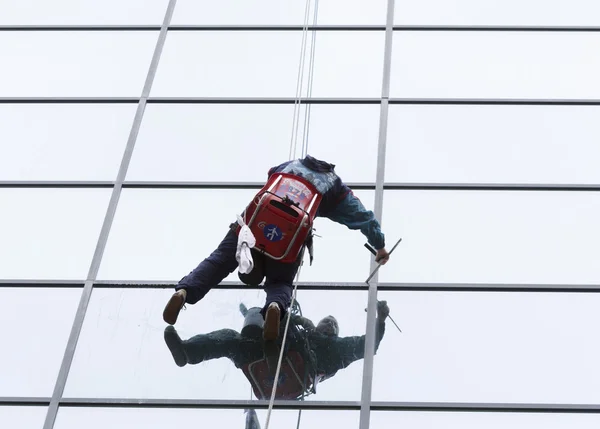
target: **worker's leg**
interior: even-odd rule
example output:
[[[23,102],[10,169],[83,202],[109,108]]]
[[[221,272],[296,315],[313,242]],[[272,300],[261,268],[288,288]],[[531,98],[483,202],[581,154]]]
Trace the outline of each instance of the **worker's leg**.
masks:
[[[182,278],[176,287],[176,293],[172,296],[164,310],[163,317],[165,321],[170,324],[175,324],[180,310],[185,303],[194,304],[203,298],[212,288],[216,286],[225,278],[237,268],[238,264],[235,257],[237,245],[237,234],[230,229],[215,251],[186,276]]]
[[[298,262],[285,264],[270,259],[266,264],[266,279],[264,288],[267,295],[265,305],[261,312],[265,321],[263,335],[265,340],[275,340],[279,335],[280,322],[283,318],[290,305],[292,296],[294,279],[298,270],[299,266]]]

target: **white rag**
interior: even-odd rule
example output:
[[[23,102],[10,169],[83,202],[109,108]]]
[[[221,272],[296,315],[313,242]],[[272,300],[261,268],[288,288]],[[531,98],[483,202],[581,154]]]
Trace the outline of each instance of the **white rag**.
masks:
[[[238,223],[241,227],[240,234],[239,232],[236,254],[236,259],[238,262],[238,271],[243,274],[247,274],[251,272],[254,266],[251,250],[256,244],[256,239],[249,227],[245,223],[239,214],[237,217]]]

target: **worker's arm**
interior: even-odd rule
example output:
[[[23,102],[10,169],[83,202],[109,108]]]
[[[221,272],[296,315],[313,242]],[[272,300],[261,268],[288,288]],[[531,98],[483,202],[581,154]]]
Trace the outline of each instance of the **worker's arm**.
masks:
[[[332,210],[322,215],[333,221],[344,225],[350,229],[355,230],[360,230],[363,235],[367,238],[369,244],[373,246],[376,250],[384,249],[385,245],[385,237],[381,229],[380,224],[371,210],[367,210],[358,197],[355,196],[349,188],[345,187],[346,189],[341,199]]]

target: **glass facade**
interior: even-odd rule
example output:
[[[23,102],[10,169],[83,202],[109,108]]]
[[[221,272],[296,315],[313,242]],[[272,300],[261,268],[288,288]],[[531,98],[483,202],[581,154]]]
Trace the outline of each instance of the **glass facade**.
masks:
[[[353,428],[595,428],[600,426],[600,348],[594,338],[600,322],[600,252],[600,179],[597,118],[600,113],[600,5],[591,0],[554,1],[332,0],[283,1],[197,0],[60,1],[10,0],[0,3],[0,330],[5,343],[0,358],[0,428],[30,429],[171,428],[179,425],[253,429],[334,427]],[[200,301],[186,306],[174,327],[163,322],[163,309],[178,282],[215,250],[240,212],[263,185],[270,167],[306,154],[335,163],[337,172],[382,223],[388,250],[402,237],[390,260],[367,284],[366,279],[377,266],[360,232],[322,218],[316,219],[315,260],[301,266],[291,327],[286,338],[274,403],[269,402],[275,378],[259,331],[265,290],[242,284],[235,269]],[[340,329],[336,336],[312,328],[333,315]]]

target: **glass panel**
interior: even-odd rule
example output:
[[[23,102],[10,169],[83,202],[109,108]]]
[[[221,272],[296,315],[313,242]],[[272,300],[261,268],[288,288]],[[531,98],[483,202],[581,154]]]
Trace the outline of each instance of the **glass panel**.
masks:
[[[600,319],[597,309],[600,304],[600,294],[534,293],[505,293],[379,292],[378,299],[387,301],[391,316],[400,327],[401,334],[388,322],[386,336],[375,359],[373,382],[373,400],[386,401],[409,401],[535,403],[597,403],[600,399],[600,373],[597,369],[600,350],[597,342],[589,341],[594,335]]]
[[[302,31],[247,31],[225,32],[202,31],[198,32],[174,32],[168,37],[151,95],[156,96],[212,97],[295,97],[296,93],[302,38]],[[317,32],[316,43],[312,97],[379,97],[381,92],[384,39],[384,33],[375,31],[345,32]],[[304,74],[303,95],[307,92],[310,45],[307,49],[306,70]],[[313,38],[308,34],[308,43]]]
[[[15,32],[5,31],[0,33],[0,44],[5,66],[0,69],[0,97],[59,97],[92,96],[108,97],[127,96],[140,96],[159,32]]]
[[[16,286],[0,288],[0,322],[3,327],[2,337],[8,353],[0,353],[0,396],[27,397],[25,396],[51,397],[65,350],[82,289],[78,288],[69,289],[55,288],[50,289],[38,288],[20,288]],[[0,411],[0,423],[2,420],[2,411]],[[2,427],[13,427],[10,425],[2,425]]]
[[[177,281],[186,275],[216,248],[227,233],[229,226],[243,210],[258,190],[152,190],[124,189],[120,201],[98,276],[99,279],[118,279],[137,280],[144,279]],[[315,222],[316,233],[323,237],[315,239],[315,259],[310,267],[307,255],[300,275],[303,281],[362,281],[368,277],[370,255],[363,246],[367,239],[358,231],[353,231],[324,218],[318,218]],[[373,191],[359,191],[355,193],[367,207],[372,207]],[[239,281],[237,269],[224,280]]]
[[[128,137],[136,107],[135,105],[66,105],[62,104],[50,105],[4,105],[0,105],[0,180],[115,180]]]
[[[598,25],[597,17],[600,10],[599,4],[593,0],[573,0],[568,2],[535,0],[488,0],[484,1],[476,0],[457,0],[450,2],[442,0],[425,0],[417,1],[401,0],[395,2],[395,23],[411,25],[421,24],[434,25],[585,25],[594,26]]]
[[[43,427],[44,422],[47,410],[47,406],[0,406],[0,427],[15,429],[30,429]]]
[[[269,168],[282,162],[289,158],[294,112],[294,105],[270,105],[266,104],[248,105],[225,104],[195,105],[151,105],[147,108],[128,173],[127,180],[216,181],[264,181]],[[374,182],[375,178],[379,116],[379,105],[310,105],[308,153],[336,164],[336,170],[345,181]],[[301,156],[305,115],[305,104],[300,111],[300,122],[297,143],[297,157]],[[351,150],[352,147],[363,147],[362,151]],[[251,165],[248,156],[249,149],[252,154]],[[355,168],[358,163],[363,164],[364,168]]]
[[[266,390],[265,398],[270,400],[269,375],[265,368],[261,329],[254,321],[262,322],[262,316],[257,312],[265,303],[265,292],[251,289],[227,290],[213,290],[197,304],[188,306],[179,316],[176,327],[166,327],[162,319],[162,312],[173,291],[163,290],[102,288],[94,290],[77,348],[64,396],[71,397],[167,398],[190,399],[228,399],[247,400],[254,399]],[[364,342],[366,291],[348,292],[299,290],[297,296],[303,316],[317,326],[320,320],[331,314],[338,320],[340,337],[329,337],[314,331],[307,333],[309,347],[314,351],[317,371],[331,378],[318,382],[316,394],[304,398],[308,400],[359,400],[361,395],[362,361]],[[286,356],[289,360],[286,370],[281,372],[281,379],[287,384],[279,390],[293,399],[302,394],[303,379],[311,374],[303,365],[307,358],[299,352],[303,337],[295,337]],[[245,322],[239,304],[244,304],[249,311]],[[250,385],[254,376],[258,385]],[[335,309],[330,303],[336,301]]]
[[[600,183],[600,173],[596,162],[600,157],[600,150],[596,140],[597,119],[600,114],[600,109],[589,106],[412,106],[390,105],[387,152],[386,181],[440,182],[559,183]]]
[[[487,429],[503,429],[507,428],[516,429],[544,428],[549,429],[590,429],[597,428],[600,423],[600,416],[592,414],[568,414],[550,413],[546,414],[530,413],[495,413],[479,412],[475,413],[459,412],[405,412],[371,411],[370,427],[380,429],[395,429],[399,427],[404,427],[414,429],[436,429],[446,428],[477,429],[485,427]]]
[[[257,415],[258,425],[246,425],[246,419],[248,415],[245,410],[237,409],[149,409],[89,408],[77,408],[61,407],[57,416],[55,429],[76,429],[83,427],[90,429],[104,429],[108,427],[115,429],[162,429],[179,425],[194,427],[200,422],[204,426],[216,426],[229,429],[244,428],[260,429],[265,427],[267,411],[262,409],[249,411]],[[301,412],[299,428],[329,427],[336,424],[348,429],[358,428],[359,412],[333,410],[321,411],[305,410]],[[288,410],[274,409],[271,414],[269,427],[278,428],[296,428],[298,424],[299,414],[298,410]]]
[[[600,228],[596,225],[600,214],[600,194],[587,192],[473,191],[386,191],[384,195],[383,229],[390,247],[400,237],[404,237],[388,264],[380,270],[379,280],[397,282],[473,282],[574,284],[572,283],[600,283],[600,267],[596,262],[596,244],[600,239]]]
[[[600,83],[596,77],[600,72],[600,58],[595,54],[600,48],[600,34],[588,33],[458,32],[395,32],[392,60],[391,97],[474,98],[533,98],[550,99],[573,98],[594,99],[600,97]]]
[[[232,0],[226,0],[215,3],[208,0],[178,0],[172,22],[174,24],[203,25],[303,25],[304,21],[306,5],[306,1],[283,2],[276,0],[246,1]],[[373,0],[367,3],[360,0],[328,0],[319,2],[317,25],[323,25],[344,24],[381,25],[385,24],[387,0]],[[309,22],[312,26],[313,21],[315,1],[310,2]]]
[[[49,2],[41,0],[3,0],[3,12],[0,18],[0,25],[107,25],[126,24],[130,25],[139,24],[161,24],[168,4],[168,0],[128,0],[126,4],[119,0],[108,0],[100,2],[93,0],[64,0]]]
[[[0,261],[0,278],[15,279],[85,279],[87,275],[111,193],[111,189],[0,189],[0,196],[4,209],[0,211]]]

